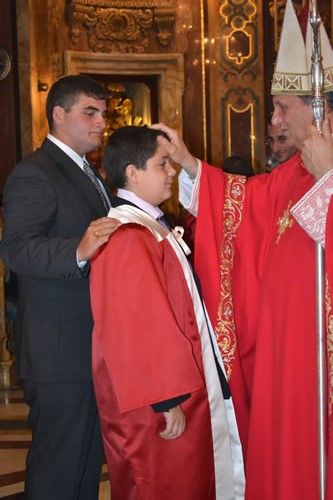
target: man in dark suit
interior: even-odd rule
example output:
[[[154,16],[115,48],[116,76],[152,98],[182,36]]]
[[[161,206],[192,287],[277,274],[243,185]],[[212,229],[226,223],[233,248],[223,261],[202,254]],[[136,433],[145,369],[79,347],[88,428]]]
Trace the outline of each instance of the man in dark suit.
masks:
[[[86,154],[101,144],[105,127],[106,95],[103,87],[86,76],[76,75],[60,78],[51,88],[47,98],[46,109],[50,132],[40,148],[20,162],[9,176],[4,189],[4,230],[0,248],[0,254],[9,269],[17,273],[19,289],[17,326],[19,371],[22,379],[25,398],[30,407],[29,422],[32,429],[32,442],[27,458],[26,499],[41,500],[97,500],[103,454],[103,450],[91,374],[91,342],[93,323],[90,304],[89,283],[89,261],[119,225],[118,221],[105,217],[113,199],[107,186],[95,171],[85,172]]]

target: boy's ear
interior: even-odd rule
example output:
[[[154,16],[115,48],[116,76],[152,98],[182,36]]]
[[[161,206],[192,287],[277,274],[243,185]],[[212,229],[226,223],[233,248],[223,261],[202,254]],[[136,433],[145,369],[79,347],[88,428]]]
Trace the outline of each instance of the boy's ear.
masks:
[[[137,175],[138,171],[137,167],[133,164],[128,164],[125,170],[126,178],[127,176],[128,183],[136,184],[137,180]]]

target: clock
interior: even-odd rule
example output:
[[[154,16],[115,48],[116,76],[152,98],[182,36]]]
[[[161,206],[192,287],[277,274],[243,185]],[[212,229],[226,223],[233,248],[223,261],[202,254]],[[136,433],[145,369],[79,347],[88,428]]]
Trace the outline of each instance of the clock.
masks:
[[[8,74],[10,72],[11,66],[11,59],[8,53],[4,48],[0,47],[0,81],[4,79]]]

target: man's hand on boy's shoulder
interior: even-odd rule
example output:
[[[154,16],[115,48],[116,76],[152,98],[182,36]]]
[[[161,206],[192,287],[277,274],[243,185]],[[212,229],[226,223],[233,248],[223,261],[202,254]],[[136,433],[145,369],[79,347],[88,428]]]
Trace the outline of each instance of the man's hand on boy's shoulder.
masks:
[[[84,261],[88,261],[100,247],[106,243],[111,235],[121,224],[119,220],[112,218],[106,217],[102,217],[90,223],[81,240],[78,247],[77,252],[77,257],[79,262]]]

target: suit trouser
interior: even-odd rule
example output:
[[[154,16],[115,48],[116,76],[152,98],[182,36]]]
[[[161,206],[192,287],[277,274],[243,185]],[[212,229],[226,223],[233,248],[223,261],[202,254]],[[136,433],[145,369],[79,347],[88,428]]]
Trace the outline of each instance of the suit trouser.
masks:
[[[32,443],[27,456],[25,494],[26,500],[93,500],[98,499],[99,484],[103,459],[103,447],[92,381],[85,383],[35,383],[24,381],[23,386],[25,399],[30,408],[28,421],[32,431]]]

